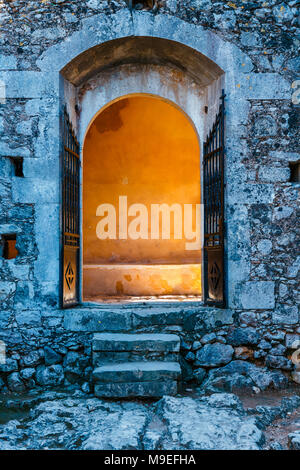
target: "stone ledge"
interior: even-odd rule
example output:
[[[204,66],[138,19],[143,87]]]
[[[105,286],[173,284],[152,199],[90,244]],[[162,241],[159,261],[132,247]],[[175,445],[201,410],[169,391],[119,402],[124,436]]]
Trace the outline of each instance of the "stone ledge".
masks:
[[[118,312],[112,310],[108,311],[99,309],[85,309],[77,308],[65,311],[64,316],[64,326],[66,330],[74,331],[93,332],[116,331],[129,331],[132,327],[132,322],[131,313],[126,311]]]

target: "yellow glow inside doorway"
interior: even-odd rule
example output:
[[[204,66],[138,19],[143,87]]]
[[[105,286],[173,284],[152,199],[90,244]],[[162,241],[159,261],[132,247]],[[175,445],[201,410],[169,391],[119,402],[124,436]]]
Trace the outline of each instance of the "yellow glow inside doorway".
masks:
[[[181,239],[175,239],[176,223],[171,216],[170,239],[151,239],[151,209],[153,204],[182,205],[189,204],[194,208],[200,204],[200,152],[198,138],[191,122],[181,110],[169,102],[150,95],[136,95],[123,98],[106,107],[93,121],[86,135],[83,153],[83,298],[107,295],[201,295],[201,249],[186,250],[186,245],[188,241],[182,228],[183,235]],[[120,196],[126,197],[128,208],[133,204],[143,204],[147,209],[149,218],[147,239],[120,238],[119,210]],[[109,204],[116,208],[116,238],[102,240],[97,237],[97,227],[101,218],[97,213],[97,208],[103,204]],[[128,226],[135,217],[126,215]],[[193,216],[193,230],[196,230],[196,217]]]

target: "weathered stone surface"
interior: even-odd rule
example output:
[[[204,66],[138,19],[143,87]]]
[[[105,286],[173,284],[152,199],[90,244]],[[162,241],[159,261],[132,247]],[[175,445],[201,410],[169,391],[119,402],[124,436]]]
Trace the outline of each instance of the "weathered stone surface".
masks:
[[[62,356],[55,351],[51,348],[47,346],[45,346],[44,350],[44,354],[45,364],[48,365],[56,364],[62,362]]]
[[[185,360],[188,362],[192,362],[194,361],[196,357],[194,353],[190,351],[191,352],[188,352],[185,356]]]
[[[111,363],[129,362],[142,361],[160,361],[175,362],[179,360],[179,353],[171,353],[160,351],[153,352],[149,351],[144,352],[135,350],[133,351],[123,351],[119,352],[105,351],[101,351],[97,352],[93,351],[92,356],[93,361],[93,366],[95,367]]]
[[[289,434],[288,436],[288,440],[289,448],[292,450],[300,450],[300,431],[296,431],[294,432]]]
[[[131,312],[125,310],[120,312],[111,311],[96,309],[77,309],[74,311],[65,311],[64,326],[67,330],[76,331],[100,332],[103,331],[128,331],[132,325]]]
[[[188,447],[192,449],[211,450],[216,448],[221,449],[259,449],[262,445],[264,441],[264,437],[262,433],[255,425],[254,420],[250,418],[242,419],[243,414],[241,405],[236,397],[232,400],[230,395],[225,394],[221,397],[215,397],[214,395],[209,398],[194,400],[190,398],[183,398],[179,400],[175,398],[165,397],[156,405],[156,412],[158,417],[164,420],[167,426],[167,434],[160,441],[162,448],[170,450],[179,450]],[[147,448],[151,450],[155,448],[159,441],[159,436],[146,431],[145,438],[148,443]],[[214,445],[212,440],[218,441]],[[230,416],[229,422],[226,420]],[[189,425],[193,421],[193,426]],[[224,419],[227,423],[225,426]],[[188,420],[185,418],[189,416]]]
[[[244,283],[239,286],[239,299],[236,306],[246,309],[272,309],[275,307],[274,282],[270,281],[250,281]]]
[[[201,338],[201,342],[202,344],[213,343],[216,339],[216,334],[214,333],[210,333],[205,335]]]
[[[42,360],[42,356],[40,352],[38,351],[33,351],[25,355],[21,358],[21,363],[26,367],[30,367],[35,366],[41,364]]]
[[[287,334],[285,338],[285,343],[286,347],[296,349],[299,347],[300,347],[300,335],[298,334]]]
[[[172,380],[178,380],[181,372],[180,365],[175,362],[171,363],[169,362],[133,362],[107,365],[96,368],[93,373],[93,380],[96,382],[114,383],[121,382],[144,382]]]
[[[277,369],[290,370],[294,367],[291,361],[287,358],[283,356],[280,356],[268,355],[266,359],[266,363],[267,367],[273,368]]]
[[[36,376],[36,380],[39,385],[44,386],[57,386],[62,384],[64,379],[64,373],[63,368],[61,365],[55,364],[57,365],[53,365],[46,367],[42,365],[41,365],[37,367]]]
[[[236,328],[230,333],[229,334],[226,339],[228,344],[230,344],[234,346],[249,345],[255,345],[259,342],[260,336],[256,329],[249,327],[247,328]]]
[[[164,352],[168,351],[173,352],[179,352],[180,346],[180,339],[178,335],[156,334],[116,334],[105,333],[101,334],[95,334],[93,338],[93,351],[111,351],[116,352],[137,350],[138,351],[155,351]]]
[[[281,309],[275,310],[272,314],[272,319],[274,323],[274,324],[291,325],[297,324],[299,321],[299,310],[297,306],[297,305],[290,306],[288,305],[283,305],[279,308]]]
[[[23,382],[20,377],[20,374],[17,372],[13,372],[7,377],[7,381],[8,387],[10,391],[20,393],[24,392],[25,388],[25,386]]]
[[[254,352],[253,350],[248,348],[249,347],[241,346],[243,347],[239,347],[235,348],[234,353],[235,358],[238,359],[245,360],[254,358],[253,357]]]
[[[18,364],[16,360],[10,358],[6,358],[5,362],[4,363],[0,363],[0,372],[8,372],[17,371],[18,369]]]
[[[287,379],[282,373],[271,373],[265,368],[259,367],[245,361],[236,360],[221,368],[209,371],[207,379],[203,382],[202,387],[203,389],[212,391],[223,390],[229,392],[235,392],[239,390],[245,391],[249,391],[255,386],[259,387],[259,389],[264,390],[271,388],[280,389],[287,385]]]
[[[208,397],[192,399],[187,397],[179,398],[167,396],[152,405],[139,402],[111,402],[79,395],[71,397],[64,394],[51,392],[33,401],[29,419],[19,418],[0,426],[0,449],[30,449],[111,450],[181,450],[190,449],[194,450],[205,449],[214,450],[261,449],[264,443],[264,436],[255,423],[255,418],[247,414],[238,398],[231,394],[215,394]]]
[[[226,364],[231,361],[234,351],[234,350],[230,345],[226,345],[218,343],[214,343],[212,344],[208,344],[206,345],[196,353],[196,360],[195,364],[198,366],[211,367],[216,367],[221,365]]]
[[[300,385],[300,371],[293,371],[291,375],[294,382]]]
[[[64,370],[67,378],[72,384],[77,381],[81,382],[85,379],[83,375],[84,371],[88,366],[90,361],[88,357],[80,353],[73,351],[69,351],[65,357],[63,363]]]
[[[198,368],[194,371],[193,376],[193,377],[198,385],[202,384],[203,381],[206,375],[206,370],[202,368]]]
[[[154,382],[153,381],[135,382],[129,383],[124,382],[112,383],[96,383],[94,389],[95,396],[102,398],[102,397],[106,397],[110,398],[113,397],[117,398],[148,397],[155,397],[153,398],[161,397],[165,395],[177,395],[177,381],[167,380]]]

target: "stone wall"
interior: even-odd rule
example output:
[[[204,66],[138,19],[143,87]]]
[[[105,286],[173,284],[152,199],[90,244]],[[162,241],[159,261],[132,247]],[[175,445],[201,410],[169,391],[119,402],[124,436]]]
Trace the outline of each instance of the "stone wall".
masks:
[[[0,7],[1,36],[0,81],[6,85],[6,96],[0,95],[0,234],[17,233],[18,257],[14,260],[0,259],[0,339],[6,343],[8,360],[1,368],[0,388],[21,391],[36,384],[43,386],[76,383],[87,384],[90,372],[90,332],[71,332],[64,327],[64,312],[59,309],[59,190],[59,77],[51,70],[67,64],[72,46],[75,54],[83,37],[87,47],[107,39],[133,34],[141,35],[162,34],[180,42],[189,42],[212,57],[221,68],[223,58],[229,72],[231,62],[237,71],[225,81],[228,100],[227,126],[232,131],[227,136],[227,176],[228,278],[230,311],[222,312],[232,320],[203,326],[216,311],[199,309],[186,315],[191,321],[175,315],[172,326],[153,326],[155,330],[176,331],[183,337],[182,355],[193,368],[199,370],[205,345],[227,345],[226,352],[219,346],[211,348],[213,355],[224,355],[229,359],[249,360],[263,366],[290,372],[292,347],[300,334],[298,305],[296,293],[299,282],[299,262],[295,248],[299,242],[298,217],[298,200],[299,184],[290,182],[290,163],[299,160],[299,140],[296,135],[300,109],[292,103],[293,84],[299,71],[296,1],[282,2],[274,0],[263,2],[196,0],[159,0],[153,10],[140,4],[130,13],[125,1],[15,1],[4,1]],[[23,177],[14,176],[13,157],[23,157]],[[164,20],[172,30],[164,32]],[[48,66],[43,59],[49,52]],[[141,326],[132,324],[132,331]]]

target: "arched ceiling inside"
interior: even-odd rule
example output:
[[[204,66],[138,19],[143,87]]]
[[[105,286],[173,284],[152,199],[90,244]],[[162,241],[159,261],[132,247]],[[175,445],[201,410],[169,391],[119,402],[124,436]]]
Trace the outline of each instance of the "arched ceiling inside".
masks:
[[[116,66],[126,64],[145,64],[173,66],[178,68],[189,75],[200,84],[205,86],[210,84],[224,73],[220,67],[208,58],[194,49],[175,41],[151,37],[127,37],[106,42],[87,50],[76,57],[63,68],[61,72],[64,78],[76,86],[80,86],[89,79],[103,70]]]

